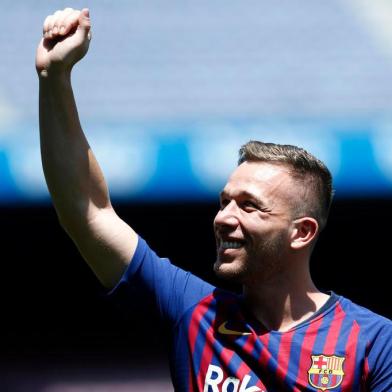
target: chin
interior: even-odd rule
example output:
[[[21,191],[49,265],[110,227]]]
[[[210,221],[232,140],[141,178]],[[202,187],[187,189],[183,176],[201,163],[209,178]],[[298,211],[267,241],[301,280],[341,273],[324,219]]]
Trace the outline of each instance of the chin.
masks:
[[[231,281],[237,283],[242,283],[244,280],[244,270],[234,262],[222,262],[218,259],[214,264],[214,271],[217,277],[226,280]]]

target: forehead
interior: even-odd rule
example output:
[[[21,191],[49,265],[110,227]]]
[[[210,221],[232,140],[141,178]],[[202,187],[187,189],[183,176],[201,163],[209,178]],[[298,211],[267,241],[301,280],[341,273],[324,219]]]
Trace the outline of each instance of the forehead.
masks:
[[[223,191],[232,194],[249,193],[263,199],[268,198],[291,199],[294,195],[293,189],[295,185],[290,174],[288,167],[281,164],[276,164],[265,162],[248,162],[246,161],[236,168],[230,177]]]

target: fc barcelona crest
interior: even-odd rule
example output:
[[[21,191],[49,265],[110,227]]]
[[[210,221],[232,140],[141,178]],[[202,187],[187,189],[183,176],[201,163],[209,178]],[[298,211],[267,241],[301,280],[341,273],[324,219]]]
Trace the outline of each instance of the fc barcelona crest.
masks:
[[[341,383],[343,379],[344,375],[343,367],[344,357],[321,355],[312,355],[312,365],[308,371],[309,377],[309,382],[313,387],[317,388],[322,391],[332,389],[338,387]]]

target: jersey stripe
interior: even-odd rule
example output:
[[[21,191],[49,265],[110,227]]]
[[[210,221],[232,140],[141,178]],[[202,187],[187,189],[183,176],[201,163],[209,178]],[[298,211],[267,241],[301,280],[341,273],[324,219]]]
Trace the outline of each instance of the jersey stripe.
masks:
[[[278,369],[277,373],[279,374],[279,379],[282,383],[282,388],[285,381],[289,379],[288,376],[289,364],[291,360],[292,349],[293,345],[293,338],[296,331],[295,329],[287,332],[283,334],[280,342],[278,356]],[[292,391],[299,391],[293,384],[292,386]]]
[[[278,351],[278,357],[277,361],[279,365],[279,368],[282,373],[283,374],[287,375],[288,366],[289,366],[290,355],[294,330],[282,334],[282,335]]]
[[[251,385],[257,384],[258,378],[252,370],[248,364],[249,363],[249,359],[245,350],[244,349],[243,356],[233,355],[232,359],[228,365],[230,371],[230,375],[235,377],[241,380],[248,374],[251,378]],[[244,348],[246,346],[250,347],[251,342],[256,341],[253,334],[246,337],[237,338],[235,344]],[[245,356],[245,358],[242,357]]]
[[[202,334],[200,330],[202,323],[202,321],[209,309],[209,307],[214,299],[212,294],[195,307],[191,317],[188,332],[189,330],[189,337],[191,356],[193,363],[190,364],[190,370],[193,365],[193,371],[190,372],[190,380],[189,384],[192,388],[198,390],[194,386],[195,382],[197,386],[197,380],[193,380],[193,376],[198,374],[200,369],[202,356],[204,349],[202,342],[204,342],[204,338],[202,338]]]
[[[268,349],[270,337],[270,333],[263,333],[262,335],[258,336],[258,338],[255,342],[255,349],[252,351],[256,354],[254,357],[257,362],[255,366],[256,367],[255,372],[260,380],[262,380],[262,386],[257,385],[262,389],[268,387],[268,391],[270,391],[270,386],[273,375],[267,370],[267,366],[271,358],[271,354]]]
[[[351,384],[353,390],[358,390],[360,385],[355,384],[354,386],[354,381],[355,369],[357,365],[356,362],[356,358],[358,338],[360,330],[358,323],[354,319],[352,326],[350,330],[349,335],[345,349],[346,357],[345,365],[344,369],[345,375],[343,379],[342,386],[342,390],[347,390]]]
[[[323,349],[321,354],[328,355],[334,355],[339,336],[340,336],[342,324],[345,317],[345,313],[342,308],[340,304],[337,304],[333,315],[333,319],[331,322],[331,326],[329,329]]]
[[[251,378],[252,383],[262,390],[266,389],[261,379],[259,374],[257,374],[258,366],[257,361],[255,361],[255,357],[253,353],[259,339],[259,336],[252,330],[252,334],[247,337],[243,345],[243,349],[246,354],[247,358],[242,358],[242,364],[238,367],[237,377],[242,380],[247,373]],[[252,369],[246,363],[253,364]]]
[[[301,349],[303,345],[305,335],[303,332],[303,327],[294,330],[294,333],[292,340],[292,348],[290,354],[290,361],[289,361],[285,383],[291,391],[296,389],[296,380],[297,376],[298,364],[300,363]]]
[[[200,334],[202,338],[198,339],[204,343],[201,354],[200,365],[197,369],[195,366],[195,373],[197,378],[197,382],[200,392],[203,388],[205,374],[201,371],[205,371],[211,363],[217,364],[216,361],[213,361],[214,353],[217,349],[216,344],[214,344],[214,329],[216,318],[214,321],[214,313],[215,309],[209,309],[205,314],[204,318],[200,326]],[[225,376],[225,369],[222,369]],[[218,317],[218,311],[215,316]]]
[[[322,324],[318,332],[317,337],[314,343],[313,350],[312,350],[314,355],[321,354],[323,353],[323,350],[326,343],[328,333],[330,329],[331,328],[335,313],[334,311],[329,311],[331,312],[326,313],[322,319]]]
[[[316,341],[317,336],[321,327],[323,323],[323,319],[320,317],[309,324],[306,330],[301,349],[300,358],[298,362],[298,370],[295,385],[301,389],[301,388],[305,389],[308,385],[308,370],[312,364],[311,357],[311,353],[313,352],[313,348]]]

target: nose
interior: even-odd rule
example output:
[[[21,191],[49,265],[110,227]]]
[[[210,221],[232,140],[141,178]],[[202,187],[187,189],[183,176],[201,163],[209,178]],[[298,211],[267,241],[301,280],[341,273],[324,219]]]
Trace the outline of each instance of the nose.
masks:
[[[219,210],[215,217],[214,221],[214,225],[217,227],[235,227],[239,224],[238,215],[238,207],[234,200],[231,200],[228,204]]]

